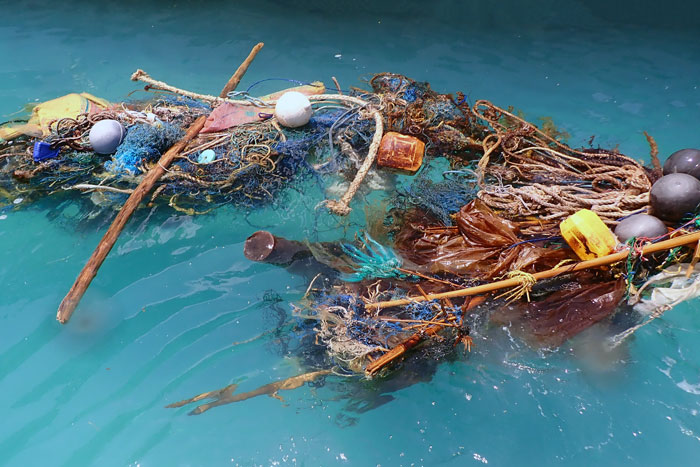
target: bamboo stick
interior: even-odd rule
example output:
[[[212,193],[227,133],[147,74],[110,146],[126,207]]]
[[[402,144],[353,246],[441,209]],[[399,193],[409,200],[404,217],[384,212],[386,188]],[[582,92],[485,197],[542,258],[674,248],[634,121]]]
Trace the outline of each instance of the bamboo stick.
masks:
[[[206,121],[206,116],[200,116],[189,128],[185,136],[168,150],[160,159],[158,163],[146,174],[141,182],[133,192],[122,207],[111,225],[58,308],[57,320],[63,324],[68,321],[99,269],[101,265],[111,250],[130,217],[143,199],[166,170],[172,161],[192,139],[196,137]]]
[[[405,305],[415,302],[420,302],[428,300],[452,298],[482,294],[520,285],[522,281],[518,278],[513,278],[458,290],[421,296],[417,296],[394,300],[372,303],[365,306],[368,311],[374,311],[379,309]],[[627,258],[629,252],[626,250],[596,259],[578,262],[568,266],[564,266],[532,274],[535,280],[547,279],[561,275],[596,267],[614,264]],[[649,254],[690,244],[700,241],[700,231],[656,243],[644,245],[642,249],[642,254]]]
[[[248,56],[231,77],[222,90],[219,97],[223,98],[227,97],[228,93],[236,89],[241,79],[246,72],[249,66],[258,53],[265,44],[261,42],[254,46]]]

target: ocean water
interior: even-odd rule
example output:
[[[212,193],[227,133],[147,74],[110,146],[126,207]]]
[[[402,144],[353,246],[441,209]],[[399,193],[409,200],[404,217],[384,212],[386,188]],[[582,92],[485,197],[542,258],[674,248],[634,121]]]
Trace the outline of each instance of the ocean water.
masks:
[[[235,382],[243,392],[304,371],[288,350],[294,343],[288,320],[290,304],[304,295],[309,278],[280,268],[248,262],[241,253],[245,238],[260,227],[294,239],[314,234],[333,240],[352,234],[363,223],[363,200],[358,200],[350,220],[337,220],[314,211],[317,194],[292,192],[283,207],[249,212],[227,207],[195,217],[164,210],[141,209],[130,222],[67,327],[55,321],[55,310],[107,227],[106,221],[78,222],[80,205],[67,195],[30,203],[20,198],[0,212],[0,465],[141,466],[292,465],[696,465],[700,450],[700,318],[697,301],[683,304],[644,328],[614,354],[595,351],[609,329],[595,328],[554,352],[537,352],[512,336],[508,328],[490,327],[476,335],[474,351],[404,374],[370,382],[329,376],[325,384],[281,392],[284,402],[266,396],[217,408],[200,416],[188,417],[189,408],[165,409],[164,405]],[[428,82],[439,92],[463,91],[470,97],[520,109],[531,119],[548,116],[571,135],[572,145],[584,145],[594,134],[596,143],[648,161],[644,129],[658,141],[662,157],[684,147],[700,147],[700,7],[682,2],[523,1],[479,2],[361,2],[91,2],[0,2],[0,122],[27,104],[82,90],[115,101],[140,88],[128,78],[138,68],[183,88],[216,94],[256,41],[266,43],[241,84],[241,89],[270,76],[327,82],[335,75],[343,86],[359,86],[374,73],[390,71]],[[282,301],[271,307],[273,293]]]

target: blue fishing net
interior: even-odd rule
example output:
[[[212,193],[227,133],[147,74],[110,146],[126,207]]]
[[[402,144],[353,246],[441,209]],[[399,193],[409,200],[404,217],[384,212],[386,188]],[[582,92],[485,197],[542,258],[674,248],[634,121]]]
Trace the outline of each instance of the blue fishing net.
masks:
[[[215,134],[200,135],[189,144],[187,153],[177,158],[158,183],[156,196],[164,195],[172,207],[177,202],[191,202],[196,212],[205,212],[214,205],[228,203],[249,207],[280,201],[283,190],[313,177],[323,189],[326,183],[339,185],[354,178],[368,150],[375,131],[375,122],[358,107],[336,104],[317,104],[311,120],[301,128],[275,128],[271,123],[259,122],[234,127]],[[68,188],[72,184],[106,184],[112,188],[133,189],[143,170],[159,159],[163,153],[179,140],[195,119],[212,109],[209,105],[190,98],[159,92],[152,100],[126,102],[104,111],[100,117],[120,120],[128,127],[125,138],[112,158],[86,153],[89,148],[87,135],[95,120],[94,116],[82,115],[76,119],[62,119],[61,132],[56,124],[50,143],[61,151],[58,157],[40,165],[23,154],[6,159],[0,171],[14,190],[15,180],[30,180],[44,192],[53,192],[62,185]],[[371,80],[374,92],[353,89],[347,94],[361,97],[381,110],[386,130],[404,131],[425,140],[430,151],[440,141],[455,140],[446,130],[458,116],[458,108],[447,98],[432,91],[427,83],[416,82],[400,75],[382,74]],[[437,201],[443,212],[451,212],[457,201],[449,202],[446,194]],[[129,125],[135,118],[154,115],[159,119],[155,124],[140,123]],[[216,158],[198,160],[204,149],[213,149]],[[413,202],[430,205],[429,201],[416,201],[417,196],[412,196]]]
[[[396,94],[407,102],[412,103],[419,99],[422,99],[429,90],[429,85],[426,83],[416,82],[404,76],[391,73],[384,73],[374,76],[370,83],[375,92]]]
[[[293,129],[284,128],[284,139],[274,126],[262,123],[235,127],[229,130],[230,139],[212,148],[216,155],[214,161],[207,163],[198,163],[199,152],[177,161],[173,170],[166,175],[167,193],[180,194],[195,202],[204,201],[229,202],[240,206],[251,207],[280,201],[280,191],[313,176],[322,185],[320,174],[332,167],[347,166],[346,156],[341,151],[329,149],[333,131],[342,131],[347,139],[359,138],[360,146],[365,145],[363,136],[354,123],[356,115],[349,115],[347,109],[326,108],[317,110],[307,125]],[[370,128],[362,121],[361,128]]]
[[[105,163],[105,169],[112,173],[120,175],[134,175],[140,171],[139,167],[145,162],[151,162],[155,161],[184,135],[183,130],[173,125],[163,122],[157,122],[153,125],[139,123],[127,128],[127,134],[111,160]]]
[[[399,189],[393,205],[402,209],[416,207],[433,216],[445,225],[452,225],[452,216],[458,212],[462,207],[475,198],[478,191],[478,187],[472,172],[466,171],[450,171],[445,173],[441,181],[434,181],[427,172],[416,178],[408,188]]]
[[[456,322],[461,322],[463,312],[459,308],[443,306],[437,301],[413,302],[402,307],[393,309],[390,314],[383,313],[380,315],[366,311],[363,302],[355,294],[341,293],[320,293],[311,308],[319,314],[320,319],[330,324],[320,335],[320,339],[332,344],[331,356],[338,359],[341,364],[350,357],[357,357],[379,348],[390,348],[417,332],[416,323],[430,323],[441,313],[445,312],[454,318]],[[392,298],[403,298],[403,292],[397,289],[388,292]],[[450,351],[453,345],[448,345]],[[359,343],[362,347],[354,345]]]

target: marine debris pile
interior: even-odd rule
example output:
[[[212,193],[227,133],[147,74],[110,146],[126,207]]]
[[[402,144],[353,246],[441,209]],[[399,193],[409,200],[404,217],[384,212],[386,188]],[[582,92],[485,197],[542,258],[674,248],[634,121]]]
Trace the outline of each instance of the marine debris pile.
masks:
[[[516,111],[480,99],[471,105],[463,94],[439,94],[426,83],[391,73],[377,74],[367,82],[369,89],[354,88],[330,92],[322,82],[306,83],[265,96],[252,97],[255,82],[247,91],[235,91],[237,81],[216,97],[179,89],[138,70],[131,79],[145,83],[151,98],[114,103],[86,94],[73,94],[35,106],[26,121],[2,125],[0,135],[0,209],[20,194],[29,199],[84,191],[110,194],[112,204],[130,206],[102,241],[109,245],[90,259],[93,277],[134,208],[145,198],[194,216],[226,203],[248,209],[281,202],[287,189],[310,179],[328,190],[318,207],[338,216],[349,214],[354,201],[373,191],[383,199],[355,238],[303,243],[264,232],[254,233],[245,245],[248,259],[286,265],[304,258],[315,273],[306,295],[294,306],[293,317],[327,352],[328,364],[371,377],[398,367],[405,358],[442,358],[461,347],[471,351],[473,327],[507,323],[533,346],[555,348],[582,331],[621,312],[636,310],[636,324],[610,337],[609,346],[619,345],[634,331],[682,301],[700,295],[699,256],[700,150],[686,149],[672,154],[661,169],[654,140],[648,136],[653,167],[644,166],[639,157],[597,147],[572,148],[550,120],[538,127]],[[80,276],[58,315],[65,323],[92,278]]]
[[[294,310],[299,319],[318,321],[313,327],[318,340],[341,368],[371,377],[389,369],[405,358],[443,358],[459,345],[470,351],[473,344],[469,328],[487,323],[506,325],[534,347],[554,349],[596,323],[613,320],[616,313],[631,314],[636,324],[610,336],[605,346],[617,347],[631,334],[681,301],[697,296],[700,279],[696,266],[700,253],[697,212],[700,201],[700,181],[689,173],[700,165],[700,151],[688,149],[675,152],[661,169],[651,137],[653,167],[647,167],[633,158],[615,151],[596,148],[573,149],[556,137],[556,128],[541,129],[510,111],[484,101],[476,101],[469,117],[469,152],[440,152],[452,166],[431,179],[425,168],[406,191],[396,194],[384,221],[367,227],[381,242],[364,233],[351,243],[308,246],[316,259],[339,272],[334,285],[314,288]],[[481,151],[474,151],[474,141],[481,145]]]

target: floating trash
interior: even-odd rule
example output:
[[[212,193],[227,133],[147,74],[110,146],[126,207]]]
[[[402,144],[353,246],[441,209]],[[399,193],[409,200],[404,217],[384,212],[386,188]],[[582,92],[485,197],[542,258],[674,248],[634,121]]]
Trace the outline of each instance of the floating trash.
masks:
[[[268,232],[256,232],[246,243],[246,257],[286,267],[303,260],[310,278],[308,290],[294,308],[293,316],[315,344],[322,346],[334,369],[373,377],[400,368],[404,360],[445,358],[458,350],[472,351],[471,327],[485,323],[506,323],[531,346],[554,348],[628,305],[640,311],[639,323],[611,338],[618,346],[634,331],[682,301],[699,295],[700,182],[694,177],[699,150],[685,149],[672,154],[662,172],[655,143],[649,135],[653,167],[644,166],[637,156],[594,147],[572,148],[550,120],[538,127],[517,112],[481,99],[471,104],[462,93],[440,94],[425,83],[394,73],[379,73],[369,80],[369,89],[354,88],[329,94],[322,83],[303,83],[260,98],[226,85],[219,98],[178,89],[139,70],[131,77],[159,93],[150,98],[113,104],[86,94],[69,95],[37,106],[25,125],[3,126],[0,136],[0,194],[15,205],[28,201],[70,190],[101,205],[122,204],[126,194],[132,197],[118,215],[128,217],[148,192],[150,201],[189,215],[207,212],[225,203],[248,209],[280,202],[285,191],[312,180],[323,187],[342,186],[345,191],[337,198],[313,203],[321,214],[348,215],[357,199],[375,189],[383,209],[373,205],[376,223],[368,221],[361,236],[324,243],[287,240]],[[59,310],[59,321],[66,322],[91,278],[81,275]],[[328,369],[260,389],[265,395],[304,384],[329,373]],[[253,397],[258,391],[234,395],[232,386],[210,395],[216,401],[199,409]],[[124,220],[120,217],[103,241],[115,241]]]

